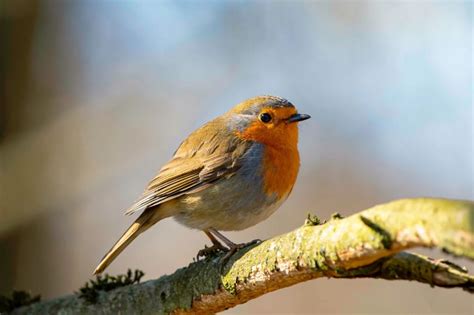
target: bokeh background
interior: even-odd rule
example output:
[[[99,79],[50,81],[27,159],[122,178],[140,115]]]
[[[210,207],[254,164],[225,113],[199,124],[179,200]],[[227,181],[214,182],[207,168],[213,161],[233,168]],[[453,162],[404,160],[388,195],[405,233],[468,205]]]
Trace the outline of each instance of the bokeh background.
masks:
[[[298,182],[290,199],[269,220],[245,231],[227,234],[236,242],[269,237],[300,227],[309,211],[325,219],[337,210],[345,216],[375,204],[402,197],[433,196],[474,200],[472,71],[473,14],[472,1],[163,1],[76,1],[2,0],[0,6],[0,79],[0,294],[16,289],[26,289],[49,298],[74,292],[89,278],[98,261],[132,221],[122,213],[139,195],[157,170],[171,157],[179,142],[194,129],[248,97],[263,94],[284,96],[314,118],[301,124],[300,145],[302,164]],[[273,293],[230,310],[226,313],[473,313],[473,298],[460,290],[435,289],[415,283],[374,280],[333,280],[319,279]],[[165,220],[136,240],[107,270],[119,274],[130,267],[143,269],[150,280],[188,264],[207,241],[204,234]],[[474,264],[457,258],[456,262],[474,269]],[[436,258],[443,255],[437,251],[422,251]]]

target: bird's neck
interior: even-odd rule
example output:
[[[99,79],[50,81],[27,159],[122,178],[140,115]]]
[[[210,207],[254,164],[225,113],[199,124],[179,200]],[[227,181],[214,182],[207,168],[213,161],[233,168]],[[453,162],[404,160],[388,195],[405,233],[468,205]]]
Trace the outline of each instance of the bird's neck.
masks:
[[[259,127],[260,123],[249,127],[242,132],[235,134],[240,138],[249,141],[253,141],[263,145],[263,160],[262,162],[265,191],[269,196],[275,194],[280,198],[285,198],[291,191],[296,180],[299,168],[300,160],[297,146],[298,138],[298,128],[296,124],[291,124],[278,127],[280,128],[268,129],[265,127]]]

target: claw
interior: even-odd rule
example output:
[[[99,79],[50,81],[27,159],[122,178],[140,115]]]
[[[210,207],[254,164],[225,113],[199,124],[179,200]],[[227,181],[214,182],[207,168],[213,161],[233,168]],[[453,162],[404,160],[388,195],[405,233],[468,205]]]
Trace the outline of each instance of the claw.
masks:
[[[226,252],[230,250],[221,245],[213,244],[215,245],[209,246],[211,247],[205,246],[205,248],[200,250],[199,250],[196,256],[196,260],[198,261],[202,258],[206,258],[208,257],[217,255],[220,252]]]
[[[234,243],[219,232],[213,228],[210,228],[202,231],[209,237],[213,244],[213,247],[206,247],[198,252],[197,259],[198,261],[200,256],[206,257],[212,254],[216,254],[220,251],[227,253],[221,257],[220,261],[222,265],[226,264],[226,263],[231,256],[239,250],[245,247],[263,242],[259,238],[247,243],[237,244]],[[227,247],[221,244],[217,239],[218,237]]]
[[[228,263],[227,262],[231,256],[241,249],[251,245],[258,244],[262,242],[260,239],[256,239],[247,243],[235,244],[229,248],[227,252],[221,259],[222,264]]]
[[[251,245],[258,244],[262,243],[262,240],[260,239],[255,239],[245,244],[247,246]]]

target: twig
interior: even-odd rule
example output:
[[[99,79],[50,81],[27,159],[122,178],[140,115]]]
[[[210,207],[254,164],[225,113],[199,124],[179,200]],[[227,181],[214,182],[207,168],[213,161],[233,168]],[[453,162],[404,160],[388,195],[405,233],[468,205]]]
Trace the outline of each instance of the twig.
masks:
[[[437,199],[405,199],[377,206],[346,218],[335,218],[319,226],[316,220],[308,220],[304,226],[291,232],[240,250],[222,267],[220,257],[209,258],[189,265],[168,276],[138,284],[120,288],[99,295],[96,304],[86,303],[76,295],[69,296],[35,304],[15,310],[14,314],[50,314],[60,312],[64,314],[95,314],[180,313],[206,314],[220,311],[248,301],[269,292],[320,277],[347,278],[379,278],[391,280],[410,280],[448,288],[461,288],[473,293],[474,277],[461,267],[444,260],[435,260],[422,256],[401,251],[415,247],[438,247],[449,253],[474,259],[474,202]]]

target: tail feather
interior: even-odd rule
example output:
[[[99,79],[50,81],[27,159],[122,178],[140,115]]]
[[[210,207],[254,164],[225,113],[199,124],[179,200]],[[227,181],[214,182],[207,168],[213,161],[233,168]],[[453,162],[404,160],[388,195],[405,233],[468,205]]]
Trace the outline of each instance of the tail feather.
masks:
[[[160,219],[151,220],[156,209],[148,209],[137,218],[137,219],[125,232],[101,260],[99,264],[94,271],[94,275],[102,273],[119,254],[137,237],[146,230]]]

